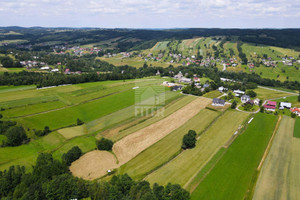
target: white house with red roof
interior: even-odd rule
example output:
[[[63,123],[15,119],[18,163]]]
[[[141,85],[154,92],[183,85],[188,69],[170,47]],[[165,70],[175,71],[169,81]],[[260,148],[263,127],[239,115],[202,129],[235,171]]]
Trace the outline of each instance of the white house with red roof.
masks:
[[[290,109],[291,112],[297,114],[295,115],[300,116],[300,108],[297,108],[295,107]]]
[[[273,101],[268,101],[267,104],[264,105],[265,110],[269,111],[273,111],[273,113],[276,109],[277,102]]]

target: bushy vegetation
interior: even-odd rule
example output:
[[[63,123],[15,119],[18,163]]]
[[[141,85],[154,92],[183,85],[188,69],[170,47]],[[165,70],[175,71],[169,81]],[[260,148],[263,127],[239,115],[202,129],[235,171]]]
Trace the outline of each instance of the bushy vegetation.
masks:
[[[44,130],[35,130],[35,135],[39,137],[44,136],[51,132],[50,128],[47,126],[46,127],[45,125]]]
[[[0,199],[22,199],[26,200],[53,199],[59,200],[72,199],[81,199],[89,197],[94,200],[100,200],[104,199],[113,200],[129,199],[136,200],[148,199],[167,200],[189,200],[189,193],[183,189],[178,185],[169,184],[165,187],[154,184],[152,189],[147,181],[134,182],[127,174],[123,175],[115,176],[108,182],[92,182],[74,177],[68,171],[67,165],[54,159],[51,154],[45,153],[41,153],[38,157],[35,165],[31,173],[26,173],[24,167],[16,166],[11,166],[8,170],[0,171]]]
[[[113,146],[113,141],[110,140],[105,138],[101,138],[96,144],[98,149],[100,150],[111,151]]]
[[[197,135],[195,131],[193,130],[189,130],[187,134],[185,135],[184,135],[182,143],[182,149],[190,149],[195,147],[196,145],[196,140],[197,142],[196,135]]]
[[[82,150],[77,146],[74,146],[74,147],[67,152],[68,153],[63,154],[62,159],[69,167],[71,164],[71,163],[80,158],[82,154]]]
[[[256,97],[257,96],[256,92],[255,92],[252,90],[247,90],[246,93],[248,95],[252,98]]]

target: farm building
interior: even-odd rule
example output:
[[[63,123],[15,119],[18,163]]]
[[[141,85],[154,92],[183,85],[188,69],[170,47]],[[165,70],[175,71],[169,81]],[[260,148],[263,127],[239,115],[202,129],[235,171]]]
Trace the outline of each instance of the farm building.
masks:
[[[300,116],[300,108],[298,108],[294,107],[296,108],[292,108],[289,110],[293,113],[294,113],[298,116]]]
[[[250,101],[250,96],[246,95],[242,95],[241,100],[242,103],[248,103],[246,102]]]
[[[179,79],[179,82],[188,83],[188,84],[192,83],[192,79],[183,77]]]
[[[221,99],[218,98],[214,98],[213,101],[212,105],[215,106],[224,106],[225,105],[225,101]]]
[[[266,105],[264,105],[265,110],[269,111],[273,111],[274,112],[276,108],[277,102],[273,101],[268,101]]]
[[[290,104],[292,103],[284,102],[280,102],[280,106],[279,109],[283,110],[284,108],[289,109],[290,109],[292,105]]]
[[[238,90],[234,90],[233,93],[235,93],[235,96],[239,97],[240,95],[244,95],[246,93],[244,91]]]

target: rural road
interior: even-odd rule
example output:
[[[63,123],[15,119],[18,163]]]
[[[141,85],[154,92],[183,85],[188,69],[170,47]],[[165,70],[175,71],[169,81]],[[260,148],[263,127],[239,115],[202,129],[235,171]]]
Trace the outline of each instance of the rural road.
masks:
[[[261,88],[271,90],[279,92],[283,92],[291,95],[276,98],[268,99],[263,102],[262,106],[266,104],[267,101],[280,99],[292,96],[298,95],[297,93],[289,92],[276,89],[266,87],[260,86],[257,87]],[[257,111],[251,112],[243,111],[237,108],[241,105],[243,104],[239,104],[238,106],[237,104],[236,110],[241,111],[239,112],[252,113],[257,113],[261,110],[259,108]]]

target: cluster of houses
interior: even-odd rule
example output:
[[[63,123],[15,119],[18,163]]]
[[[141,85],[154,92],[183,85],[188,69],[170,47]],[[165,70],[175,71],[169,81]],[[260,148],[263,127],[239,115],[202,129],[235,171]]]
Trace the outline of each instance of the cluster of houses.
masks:
[[[30,61],[20,61],[20,63],[22,66],[27,68],[28,69],[36,68],[41,67],[47,65],[45,62],[32,61],[28,60]]]
[[[300,60],[296,60],[294,57],[290,56],[286,57],[282,57],[282,63],[285,65],[289,66],[293,66],[293,64],[300,64]]]
[[[71,72],[70,69],[66,68],[68,69],[65,69],[64,74],[82,74],[82,72],[81,71]]]
[[[77,56],[80,56],[88,54],[98,54],[99,51],[103,51],[102,50],[97,48],[98,47],[84,48],[78,46],[74,46],[70,48],[68,48],[64,46],[60,47],[62,46],[56,46],[54,47],[53,48],[54,54],[61,55],[67,54],[66,53],[67,49],[68,50],[72,52]]]

